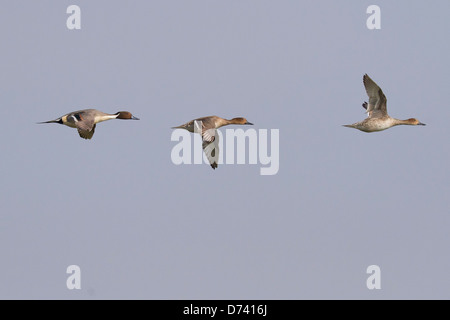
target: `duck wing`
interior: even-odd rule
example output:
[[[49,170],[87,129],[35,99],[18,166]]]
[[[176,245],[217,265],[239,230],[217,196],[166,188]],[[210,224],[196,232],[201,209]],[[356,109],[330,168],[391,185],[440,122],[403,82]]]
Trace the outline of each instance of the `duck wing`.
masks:
[[[203,117],[188,122],[182,125],[172,128],[174,129],[179,128],[188,130],[189,132],[201,134],[202,138],[202,146],[206,156],[212,168],[214,169],[218,167],[219,147],[219,137],[217,131],[215,127],[214,117]]]
[[[203,150],[212,168],[215,169],[218,167],[219,151],[219,136],[216,129],[210,129],[206,131],[213,131],[213,133],[209,133],[210,136],[211,134],[211,141],[208,141],[204,139],[202,144]]]
[[[217,132],[215,129],[215,123],[209,118],[211,117],[204,117],[206,118],[201,118],[194,120],[193,121],[194,132],[201,133],[203,141],[212,142],[217,134]]]
[[[367,111],[369,117],[374,118],[378,118],[387,115],[387,100],[383,92],[379,86],[366,74],[363,76],[363,81],[369,100],[368,104],[364,102],[363,106]]]
[[[79,134],[81,138],[86,139],[91,139],[93,137],[95,130],[96,124],[94,124],[91,129],[92,130],[89,130],[81,128],[82,126],[77,125],[77,129]]]
[[[68,114],[67,117],[67,122],[71,124],[70,126],[75,127],[76,127],[81,138],[87,139],[91,139],[94,133],[96,124],[94,118],[90,117],[86,114],[85,110],[80,110],[82,111],[78,111]]]

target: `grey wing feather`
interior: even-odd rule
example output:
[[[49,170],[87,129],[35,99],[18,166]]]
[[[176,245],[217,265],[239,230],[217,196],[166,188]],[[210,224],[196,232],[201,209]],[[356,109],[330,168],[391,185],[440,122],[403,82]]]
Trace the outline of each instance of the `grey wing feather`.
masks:
[[[387,110],[386,103],[387,105],[387,100],[383,92],[379,86],[366,74],[365,74],[363,78],[363,82],[366,90],[366,92],[369,98],[369,104],[365,107],[370,118],[371,117],[381,117],[387,114]]]
[[[214,128],[214,124],[209,123],[211,120],[207,117],[205,118],[200,118],[193,121],[194,131],[195,132],[200,133],[201,131],[202,139],[203,140],[209,142],[215,141],[214,140],[214,138],[216,134],[216,132]]]
[[[211,141],[209,141],[203,140],[202,146],[205,154],[212,168],[214,169],[218,167],[219,149],[219,137],[216,130],[213,131],[215,131]]]
[[[96,124],[94,124],[91,130],[85,130],[81,128],[81,127],[77,125],[77,129],[79,134],[81,138],[87,139],[91,139],[93,137],[95,130]]]

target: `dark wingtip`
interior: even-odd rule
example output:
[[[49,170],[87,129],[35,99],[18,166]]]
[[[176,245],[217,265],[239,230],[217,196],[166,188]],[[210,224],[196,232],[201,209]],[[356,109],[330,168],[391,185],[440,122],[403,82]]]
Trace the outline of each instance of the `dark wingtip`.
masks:
[[[362,105],[363,108],[367,110],[367,107],[368,103],[366,102],[365,101]]]

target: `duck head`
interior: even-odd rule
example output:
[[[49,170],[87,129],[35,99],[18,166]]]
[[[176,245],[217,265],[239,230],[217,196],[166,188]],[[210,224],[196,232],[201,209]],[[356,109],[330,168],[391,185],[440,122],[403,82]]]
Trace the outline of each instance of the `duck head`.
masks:
[[[117,115],[116,119],[133,120],[140,120],[140,119],[132,115],[130,112],[126,111],[120,111],[115,114],[116,115]]]

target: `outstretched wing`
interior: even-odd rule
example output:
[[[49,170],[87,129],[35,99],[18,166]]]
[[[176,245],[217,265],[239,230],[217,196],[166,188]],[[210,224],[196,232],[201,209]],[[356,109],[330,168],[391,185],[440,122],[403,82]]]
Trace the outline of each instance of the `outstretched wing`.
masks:
[[[215,128],[215,127],[214,123],[210,123],[208,122],[212,120],[207,119],[210,117],[205,117],[207,118],[202,118],[194,120],[193,121],[193,129],[195,133],[200,133],[202,137],[202,140],[209,142],[213,141],[216,134],[216,130],[211,128]]]
[[[189,132],[198,133],[202,136],[202,146],[206,156],[212,168],[214,169],[218,167],[219,149],[219,138],[217,130],[215,128],[214,117],[206,117],[193,120],[187,123],[173,128],[180,128],[188,130]]]
[[[87,130],[87,127],[85,126],[79,126],[77,122],[77,129],[79,134],[81,138],[87,139],[91,139],[93,137],[95,130],[96,124],[93,125],[91,129],[92,130]]]
[[[72,114],[67,115],[67,121],[69,124],[69,126],[76,127],[81,138],[87,139],[91,139],[94,133],[96,124],[95,123],[94,119],[91,117],[86,117],[84,111],[83,109],[83,111],[79,111],[71,113]]]
[[[369,98],[369,103],[363,105],[367,111],[369,117],[376,118],[381,117],[387,115],[387,100],[383,92],[379,86],[366,74],[365,74],[363,78],[363,82],[366,90],[366,92]]]
[[[212,168],[215,169],[218,167],[219,151],[219,136],[216,129],[210,129],[205,131],[209,131],[207,136],[210,137],[210,141],[203,139],[203,144],[202,142],[203,150]]]

